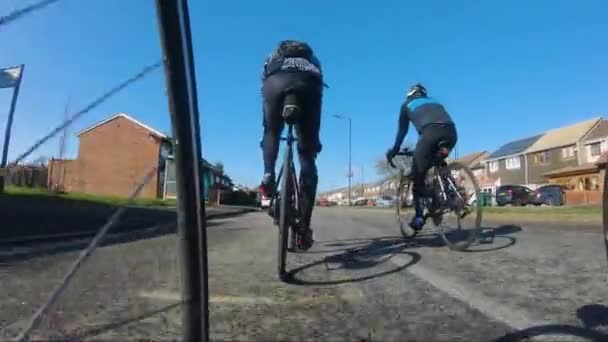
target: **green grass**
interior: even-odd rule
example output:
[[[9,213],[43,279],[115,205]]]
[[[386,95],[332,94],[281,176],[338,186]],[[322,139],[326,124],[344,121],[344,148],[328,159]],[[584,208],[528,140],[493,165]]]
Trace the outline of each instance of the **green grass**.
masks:
[[[602,215],[602,206],[566,206],[556,207],[544,206],[542,207],[483,207],[484,214],[506,214],[529,215],[580,215],[584,216],[591,215]]]
[[[602,219],[602,206],[568,206],[552,207],[548,206],[536,207],[531,206],[529,207],[483,207],[483,217],[489,219],[517,221],[519,219],[527,221],[551,221],[574,222],[600,222]],[[367,210],[380,212],[393,213],[395,208],[354,207],[350,209],[361,210]]]
[[[45,188],[32,188],[9,186],[5,189],[6,194],[20,196],[46,196],[51,197],[85,201],[118,206],[124,205],[129,203],[128,198],[110,196],[96,195],[92,194],[74,193],[57,194],[57,193],[50,192]],[[171,199],[167,200],[157,199],[138,198],[134,200],[133,205],[145,207],[156,206],[176,206],[176,201]]]

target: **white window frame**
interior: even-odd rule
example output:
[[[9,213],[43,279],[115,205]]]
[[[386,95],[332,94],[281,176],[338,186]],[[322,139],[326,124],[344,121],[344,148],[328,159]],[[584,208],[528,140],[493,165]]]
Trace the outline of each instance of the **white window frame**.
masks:
[[[574,158],[574,147],[572,146],[568,147],[566,147],[562,148],[561,152],[563,160],[564,159],[569,159]]]
[[[493,162],[489,162],[489,171],[492,173],[494,173],[498,171],[499,169],[499,162],[497,161],[491,161]]]
[[[513,157],[507,158],[505,162],[506,164],[506,169],[511,170],[521,169],[521,157],[517,156],[518,157]]]
[[[601,155],[602,153],[601,144],[600,142],[596,142],[589,145],[589,155],[592,157],[597,157]],[[599,153],[595,155],[593,154],[593,150],[594,146],[596,146],[598,147],[598,151]]]
[[[549,151],[541,151],[543,152],[538,152],[534,154],[534,160],[536,164],[545,165],[547,165],[551,163],[551,155]]]

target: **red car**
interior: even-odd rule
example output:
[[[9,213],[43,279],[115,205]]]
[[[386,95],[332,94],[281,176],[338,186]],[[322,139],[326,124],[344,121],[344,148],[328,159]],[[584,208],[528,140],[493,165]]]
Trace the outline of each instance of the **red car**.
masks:
[[[326,199],[322,199],[318,201],[317,200],[317,205],[323,207],[328,207],[330,206],[330,202]]]

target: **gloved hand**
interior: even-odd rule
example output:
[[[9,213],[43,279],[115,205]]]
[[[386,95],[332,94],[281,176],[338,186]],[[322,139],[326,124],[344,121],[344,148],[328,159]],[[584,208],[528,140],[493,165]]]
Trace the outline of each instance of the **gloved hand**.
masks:
[[[386,156],[387,162],[390,166],[394,167],[393,160],[396,155],[397,155],[398,151],[393,148],[391,148],[386,152]]]

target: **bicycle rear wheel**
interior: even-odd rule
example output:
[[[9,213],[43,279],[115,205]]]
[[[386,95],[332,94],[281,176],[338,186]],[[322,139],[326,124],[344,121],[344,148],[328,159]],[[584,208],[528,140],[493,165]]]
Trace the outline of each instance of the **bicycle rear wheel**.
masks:
[[[447,177],[447,183],[442,181],[444,192],[448,193],[445,209],[437,214],[445,216],[434,220],[441,236],[444,242],[451,250],[462,251],[468,248],[476,241],[481,229],[482,215],[481,201],[479,201],[480,191],[479,186],[473,173],[466,165],[456,162],[454,162],[443,169],[451,174],[451,177]],[[435,169],[435,179],[440,176],[441,168]],[[454,230],[449,229],[451,226],[456,226]],[[471,227],[465,230],[463,226]]]
[[[286,266],[286,260],[288,247],[289,235],[292,222],[291,218],[292,216],[293,187],[292,176],[293,171],[292,169],[293,165],[291,162],[293,152],[291,146],[288,146],[285,156],[282,173],[281,189],[279,195],[279,228],[278,251],[278,268],[279,278],[284,281],[287,277]]]

